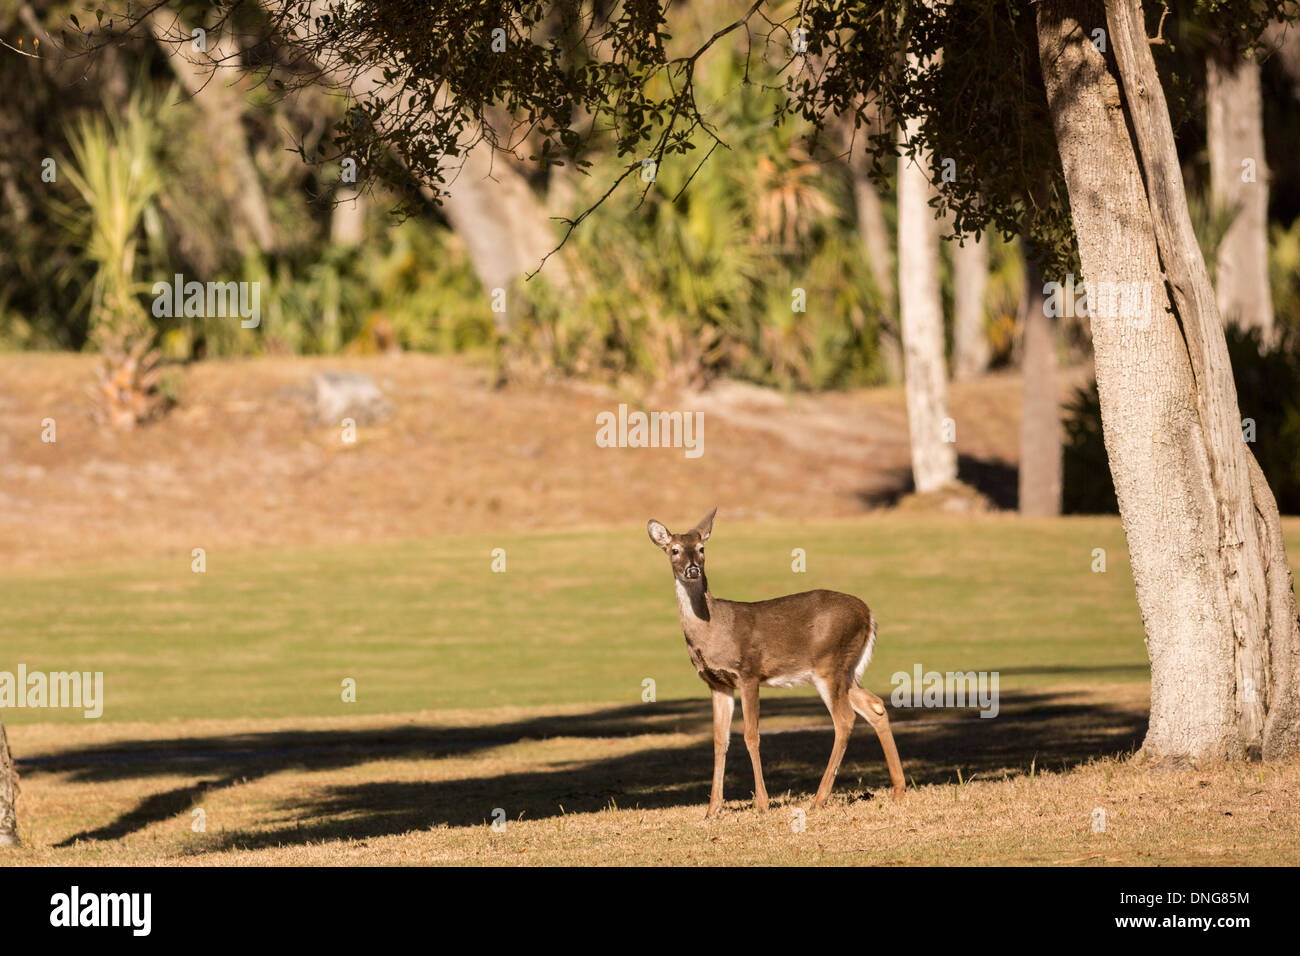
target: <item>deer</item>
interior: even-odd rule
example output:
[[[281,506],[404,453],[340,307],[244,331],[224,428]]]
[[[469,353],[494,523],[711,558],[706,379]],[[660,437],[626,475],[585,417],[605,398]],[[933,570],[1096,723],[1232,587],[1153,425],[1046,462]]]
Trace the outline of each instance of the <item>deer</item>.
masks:
[[[705,544],[710,538],[717,507],[689,531],[675,535],[653,518],[646,526],[650,539],[669,556],[682,627],[691,663],[712,693],[714,764],[711,793],[705,820],[715,817],[722,806],[724,770],[737,691],[742,703],[745,743],[753,765],[755,810],[765,811],[770,806],[762,771],[759,744],[759,687],[786,687],[813,684],[827,707],[835,727],[832,753],[811,806],[820,810],[828,799],[857,716],[862,715],[875,731],[885,756],[895,799],[904,796],[904,775],[883,700],[859,684],[872,656],[877,636],[877,620],[866,604],[856,596],[829,590],[813,590],[756,602],[723,600],[712,596],[705,573]]]

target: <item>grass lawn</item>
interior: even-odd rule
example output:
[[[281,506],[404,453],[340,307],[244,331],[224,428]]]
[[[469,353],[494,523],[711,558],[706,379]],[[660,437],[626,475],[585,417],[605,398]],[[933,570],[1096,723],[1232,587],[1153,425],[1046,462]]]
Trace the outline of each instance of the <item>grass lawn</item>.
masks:
[[[892,514],[826,524],[728,524],[722,514],[709,547],[710,585],[719,596],[747,600],[821,586],[850,591],[865,598],[881,619],[880,643],[864,683],[888,697],[894,671],[999,671],[1002,712],[988,721],[971,711],[895,710],[892,715],[911,790],[901,805],[884,799],[886,778],[878,744],[861,725],[850,746],[831,805],[797,825],[830,751],[829,720],[809,691],[764,692],[764,764],[776,807],[762,816],[747,809],[751,777],[743,745],[730,751],[727,812],[715,823],[701,822],[711,760],[707,694],[686,659],[667,563],[637,522],[612,530],[450,538],[369,549],[208,553],[206,574],[191,572],[191,557],[10,575],[0,583],[1,669],[104,671],[106,702],[98,722],[71,711],[7,710],[4,715],[22,776],[21,821],[28,846],[0,853],[0,863],[204,863],[1097,862],[1296,862],[1300,763],[1151,774],[1124,761],[1145,730],[1147,666],[1133,587],[1118,520],[925,519]],[[790,571],[794,548],[806,551],[807,574]],[[356,703],[341,700],[346,678],[356,680]],[[495,548],[505,549],[506,571],[491,571]],[[655,680],[656,702],[642,701],[645,679]],[[1104,832],[1090,826],[1098,807],[1108,814]],[[1106,573],[1092,571],[1097,548],[1105,550]],[[496,815],[509,821],[503,833],[485,825]]]
[[[614,530],[450,538],[382,548],[206,554],[207,573],[193,573],[189,552],[167,560],[10,575],[0,581],[1,670],[103,671],[106,721],[168,721],[197,718],[324,716],[488,707],[641,701],[644,679],[654,679],[659,699],[701,696],[705,691],[686,658],[668,565],[637,522]],[[890,516],[832,523],[728,525],[722,514],[709,549],[710,584],[718,596],[748,601],[821,586],[846,591],[866,599],[881,622],[879,644],[865,682],[881,693],[896,670],[998,670],[1004,689],[1146,681],[1147,663],[1122,533],[1113,518],[1033,522],[1004,517],[955,522]],[[82,720],[79,711],[11,711],[7,724]],[[347,677],[356,681],[356,704],[342,703],[340,686]],[[791,571],[794,548],[806,551],[806,574]],[[1091,571],[1096,547],[1106,550],[1106,573]],[[505,551],[505,573],[491,571],[496,547]]]

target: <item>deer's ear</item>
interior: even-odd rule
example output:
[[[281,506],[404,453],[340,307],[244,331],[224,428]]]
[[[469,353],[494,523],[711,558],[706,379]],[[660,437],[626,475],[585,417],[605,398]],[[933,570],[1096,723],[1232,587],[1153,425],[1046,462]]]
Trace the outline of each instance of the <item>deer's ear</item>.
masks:
[[[647,530],[651,541],[661,548],[666,549],[671,539],[670,533],[664,525],[657,521],[652,519],[647,523]]]
[[[702,541],[707,541],[711,534],[712,526],[717,510],[716,506],[711,512],[698,523],[694,530],[700,537]]]

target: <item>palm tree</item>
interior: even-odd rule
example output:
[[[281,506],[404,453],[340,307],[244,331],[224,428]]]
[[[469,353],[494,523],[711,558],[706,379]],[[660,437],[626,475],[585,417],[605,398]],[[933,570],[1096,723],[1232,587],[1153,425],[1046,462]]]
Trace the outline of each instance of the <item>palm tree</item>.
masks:
[[[65,175],[80,197],[80,205],[55,203],[55,212],[72,239],[83,248],[94,269],[94,279],[86,290],[90,298],[90,342],[100,350],[105,362],[99,371],[99,387],[94,390],[101,420],[126,429],[153,416],[164,404],[157,390],[156,356],[150,350],[155,332],[139,296],[149,287],[135,278],[141,251],[141,222],[164,182],[156,157],[155,106],[136,97],[120,118],[106,122],[98,117],[82,117],[69,131],[72,160],[63,164]],[[80,280],[80,268],[67,274],[68,281]]]

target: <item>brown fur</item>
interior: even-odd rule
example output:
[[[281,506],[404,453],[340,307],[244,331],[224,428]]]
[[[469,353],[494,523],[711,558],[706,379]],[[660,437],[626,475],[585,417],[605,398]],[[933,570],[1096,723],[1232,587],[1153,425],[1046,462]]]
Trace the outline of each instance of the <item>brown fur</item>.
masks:
[[[758,602],[736,602],[713,597],[704,572],[704,544],[710,537],[716,508],[694,528],[682,534],[673,534],[653,519],[647,527],[651,540],[668,554],[676,585],[682,626],[692,664],[713,693],[715,761],[713,784],[707,818],[716,814],[722,803],[722,781],[736,690],[741,692],[746,744],[754,767],[756,808],[765,810],[768,804],[759,755],[758,713],[760,685],[815,684],[835,724],[835,741],[830,760],[814,800],[814,809],[826,802],[857,714],[867,719],[881,740],[896,797],[904,790],[902,770],[882,700],[857,684],[859,664],[863,664],[877,627],[867,604],[854,596],[827,590],[814,590]]]

